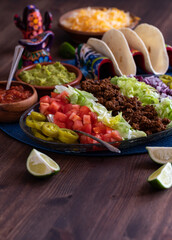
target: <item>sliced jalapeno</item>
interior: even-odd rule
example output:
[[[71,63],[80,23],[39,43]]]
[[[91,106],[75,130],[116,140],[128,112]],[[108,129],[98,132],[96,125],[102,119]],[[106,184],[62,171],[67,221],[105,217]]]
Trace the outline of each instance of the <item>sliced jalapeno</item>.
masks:
[[[45,122],[42,126],[41,130],[44,135],[51,137],[58,138],[59,130],[60,129],[56,124],[48,122]]]
[[[76,141],[77,141],[79,137],[78,134],[73,131],[69,129],[64,128],[60,128],[59,131],[58,139],[62,142],[65,143],[69,144],[76,143]]]
[[[164,83],[171,88],[172,88],[172,76],[168,75],[160,75],[159,77],[161,81],[162,79],[163,84]]]
[[[158,77],[162,80],[165,80],[163,79],[167,80],[172,81],[172,76],[168,75],[161,75]]]
[[[38,130],[34,128],[32,128],[32,133],[33,131],[34,136],[40,139],[47,141],[53,141],[55,140],[51,137],[46,136],[44,135]]]
[[[30,115],[26,117],[26,125],[29,127],[34,128],[34,121]]]
[[[28,116],[27,116],[26,120],[26,124],[28,127],[35,128],[39,130],[41,130],[41,128],[44,123],[45,122],[41,122],[39,121],[33,120],[31,115],[30,115]]]
[[[45,122],[42,122],[33,120],[34,122],[34,126],[37,130],[41,130],[43,125]]]
[[[40,121],[46,121],[46,116],[38,112],[34,111],[32,111],[30,115],[31,116],[33,120]]]

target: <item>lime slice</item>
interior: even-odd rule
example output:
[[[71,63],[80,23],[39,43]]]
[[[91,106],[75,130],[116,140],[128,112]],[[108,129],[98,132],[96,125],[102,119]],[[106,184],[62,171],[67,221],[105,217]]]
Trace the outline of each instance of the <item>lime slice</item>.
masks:
[[[148,153],[151,159],[155,162],[160,164],[164,164],[168,162],[171,162],[172,164],[172,147],[146,147],[146,148],[148,151]]]
[[[169,163],[166,163],[166,164],[162,166],[157,170],[149,176],[148,181],[153,187],[160,189],[166,189],[171,187],[172,185],[172,167],[171,163],[167,162]]]
[[[75,49],[70,43],[66,42],[65,42],[61,44],[59,49],[59,53],[60,57],[68,59],[73,59],[75,56]]]
[[[27,169],[31,174],[38,177],[42,177],[55,174],[56,173],[60,170],[60,168],[58,164],[53,160],[51,158],[35,149],[33,149],[29,155],[27,159],[27,164],[26,162]]]

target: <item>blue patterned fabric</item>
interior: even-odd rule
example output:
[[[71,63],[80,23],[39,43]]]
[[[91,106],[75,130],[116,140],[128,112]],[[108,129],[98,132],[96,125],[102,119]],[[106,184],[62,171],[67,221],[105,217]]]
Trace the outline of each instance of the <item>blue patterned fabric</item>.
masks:
[[[110,76],[114,76],[116,74],[115,73],[112,61],[106,57],[102,56],[101,54],[97,52],[91,47],[87,44],[83,43],[85,44],[79,44],[77,48],[76,49],[75,56],[76,66],[82,70],[84,76],[88,78],[88,74],[90,78],[95,78],[102,79]],[[106,71],[103,70],[106,69]]]

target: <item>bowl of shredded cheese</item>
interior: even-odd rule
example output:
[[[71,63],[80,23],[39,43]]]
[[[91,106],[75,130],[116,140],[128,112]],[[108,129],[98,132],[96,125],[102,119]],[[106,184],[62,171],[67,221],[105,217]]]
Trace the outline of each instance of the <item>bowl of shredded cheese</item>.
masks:
[[[83,42],[87,40],[88,38],[93,37],[101,38],[104,33],[109,30],[113,28],[118,29],[125,27],[128,27],[133,28],[139,23],[140,19],[139,17],[135,16],[128,12],[123,11],[116,8],[94,7],[88,7],[86,8],[82,8],[73,10],[66,13],[61,16],[59,20],[59,26],[63,29],[68,32],[74,41],[79,42]]]

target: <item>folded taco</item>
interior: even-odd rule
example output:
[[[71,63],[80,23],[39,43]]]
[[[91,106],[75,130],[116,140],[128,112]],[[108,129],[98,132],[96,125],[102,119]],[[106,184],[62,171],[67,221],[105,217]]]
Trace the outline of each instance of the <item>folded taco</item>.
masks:
[[[151,25],[147,24],[140,24],[134,29],[136,30],[132,30],[128,28],[123,28],[119,30],[122,32],[126,39],[131,50],[132,49],[137,50],[142,54],[143,58],[144,67],[146,71],[146,72],[150,73],[159,74],[164,74],[167,70],[169,66],[169,60],[165,44],[164,38],[162,34],[159,29]]]
[[[104,34],[102,38],[103,42],[104,42],[107,44],[116,60],[119,69],[123,76],[124,75],[128,75],[132,74],[135,75],[136,73],[136,65],[131,52],[127,41],[125,38],[124,34],[118,30],[114,29],[111,29]]]

